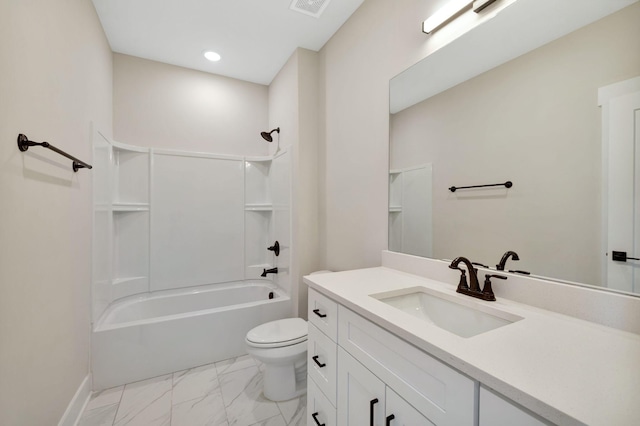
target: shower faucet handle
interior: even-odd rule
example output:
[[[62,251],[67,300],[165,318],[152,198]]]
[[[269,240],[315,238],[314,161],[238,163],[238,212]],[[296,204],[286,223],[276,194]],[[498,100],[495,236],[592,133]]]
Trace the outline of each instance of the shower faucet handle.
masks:
[[[280,246],[278,241],[275,241],[274,245],[270,247],[267,248],[268,251],[273,251],[276,257],[279,256],[280,252]]]

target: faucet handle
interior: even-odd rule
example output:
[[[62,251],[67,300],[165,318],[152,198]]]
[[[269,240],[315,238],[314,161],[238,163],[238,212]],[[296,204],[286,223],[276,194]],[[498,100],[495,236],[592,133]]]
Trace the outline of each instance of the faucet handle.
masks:
[[[492,288],[491,282],[491,278],[496,278],[504,280],[508,279],[507,278],[506,276],[495,274],[486,274],[485,276],[485,280],[482,292],[487,297],[486,300],[496,300]]]
[[[467,283],[466,274],[465,270],[461,268],[457,267],[452,267],[450,266],[451,269],[455,269],[459,270],[461,274],[460,277],[459,283],[457,288],[458,290],[463,289],[467,289],[469,288]]]
[[[278,241],[276,240],[273,246],[268,247],[267,250],[269,251],[273,251],[276,257],[279,256],[280,252],[280,246]]]

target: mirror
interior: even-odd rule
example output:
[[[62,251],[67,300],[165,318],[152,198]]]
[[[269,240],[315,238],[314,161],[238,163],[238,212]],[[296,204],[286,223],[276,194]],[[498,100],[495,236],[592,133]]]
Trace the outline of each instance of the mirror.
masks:
[[[508,260],[505,270],[522,271],[563,282],[585,284],[619,291],[640,293],[640,261],[625,263],[625,282],[612,284],[609,233],[608,147],[603,148],[603,111],[598,102],[599,88],[640,76],[640,2],[618,0],[566,1],[560,10],[559,2],[518,0],[481,26],[472,29],[390,80],[389,250],[446,260],[461,256],[494,268],[508,249],[518,253],[520,261]],[[448,188],[502,183],[513,181],[513,187],[497,186],[452,191]],[[640,234],[640,219],[636,219],[635,233]]]

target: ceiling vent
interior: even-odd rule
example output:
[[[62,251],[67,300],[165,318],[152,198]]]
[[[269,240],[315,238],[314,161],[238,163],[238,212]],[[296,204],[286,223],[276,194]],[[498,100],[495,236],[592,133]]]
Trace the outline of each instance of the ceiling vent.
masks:
[[[291,4],[290,9],[313,17],[319,18],[331,0],[292,0]]]

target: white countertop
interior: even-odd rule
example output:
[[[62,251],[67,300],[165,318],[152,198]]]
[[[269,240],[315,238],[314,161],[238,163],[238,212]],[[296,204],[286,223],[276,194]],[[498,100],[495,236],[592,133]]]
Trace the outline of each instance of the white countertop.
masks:
[[[425,351],[474,379],[550,421],[560,425],[588,425],[593,426],[640,425],[640,335],[630,333],[500,298],[494,302],[488,302],[455,293],[455,285],[449,284],[383,267],[308,276],[304,280],[309,286]],[[368,295],[416,286],[429,288],[482,305],[490,303],[490,307],[525,318],[519,321],[469,338],[463,338],[402,312]]]

